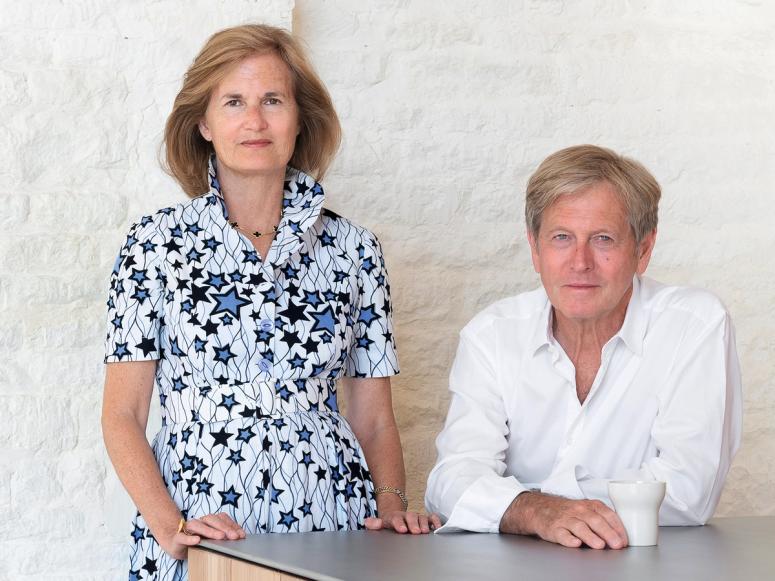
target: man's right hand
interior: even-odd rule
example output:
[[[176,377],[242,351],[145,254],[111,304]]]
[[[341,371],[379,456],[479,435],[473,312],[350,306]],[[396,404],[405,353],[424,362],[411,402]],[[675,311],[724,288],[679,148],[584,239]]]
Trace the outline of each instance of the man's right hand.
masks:
[[[579,547],[583,544],[595,549],[611,548],[620,549],[627,546],[627,537],[626,532],[617,514],[602,502],[595,500],[575,500],[534,492],[524,492],[517,496],[506,511],[500,522],[500,532],[529,535],[536,535],[545,540],[569,547]]]

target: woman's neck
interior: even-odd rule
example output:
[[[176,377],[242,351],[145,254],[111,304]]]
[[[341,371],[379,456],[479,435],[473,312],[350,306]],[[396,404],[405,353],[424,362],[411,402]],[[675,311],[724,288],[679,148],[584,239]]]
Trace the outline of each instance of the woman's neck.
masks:
[[[265,174],[246,177],[227,171],[218,171],[218,178],[231,222],[236,222],[244,229],[263,231],[270,230],[278,224],[282,211],[284,184],[285,173]]]

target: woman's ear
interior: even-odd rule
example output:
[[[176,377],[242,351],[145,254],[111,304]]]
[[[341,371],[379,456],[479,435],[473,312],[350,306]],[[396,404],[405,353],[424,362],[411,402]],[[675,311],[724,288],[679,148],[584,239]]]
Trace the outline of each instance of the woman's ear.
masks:
[[[198,124],[199,131],[203,138],[208,141],[212,142],[212,136],[208,126],[205,118],[203,117]]]

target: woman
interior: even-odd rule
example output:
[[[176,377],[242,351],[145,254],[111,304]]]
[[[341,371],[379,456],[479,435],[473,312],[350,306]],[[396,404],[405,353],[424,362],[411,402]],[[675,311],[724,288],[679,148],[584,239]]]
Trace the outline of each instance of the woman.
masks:
[[[218,32],[207,43],[187,73],[165,129],[168,170],[194,200],[150,215],[133,226],[114,267],[110,290],[103,425],[106,446],[118,474],[139,510],[134,523],[130,578],[184,579],[186,549],[203,538],[238,539],[253,533],[391,528],[398,532],[427,533],[439,519],[406,511],[403,458],[391,403],[389,376],[398,372],[392,329],[389,290],[380,245],[370,232],[323,208],[323,190],[312,176],[322,177],[338,146],[341,130],[329,96],[295,40],[284,30],[252,24]],[[151,448],[143,436],[154,382],[158,385],[163,422]],[[340,379],[348,397],[348,422],[337,411],[336,380]]]

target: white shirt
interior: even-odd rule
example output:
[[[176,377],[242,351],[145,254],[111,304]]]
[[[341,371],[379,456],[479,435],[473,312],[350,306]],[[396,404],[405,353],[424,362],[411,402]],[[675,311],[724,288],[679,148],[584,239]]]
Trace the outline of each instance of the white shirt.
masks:
[[[427,510],[439,513],[447,523],[438,532],[461,530],[497,533],[502,515],[517,495],[529,489],[576,499],[598,499],[610,505],[606,482],[617,479],[665,480],[668,492],[660,510],[661,525],[703,524],[714,514],[729,467],[740,442],[742,414],[740,373],[731,319],[719,300],[706,291],[662,285],[650,279],[635,277],[632,295],[622,327],[603,347],[600,367],[584,404],[577,399],[574,366],[551,332],[551,305],[543,288],[499,301],[479,314],[461,331],[459,349],[450,375],[451,404],[444,429],[437,439],[438,460],[430,475],[426,495]]]

